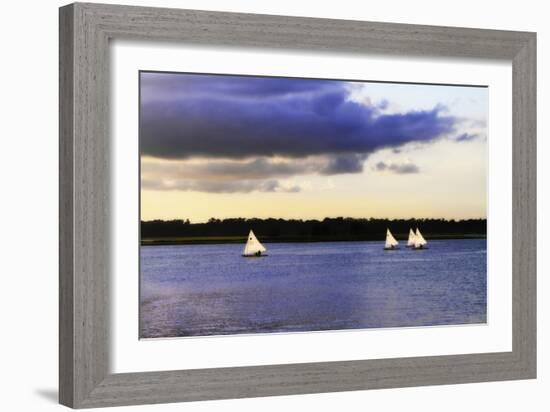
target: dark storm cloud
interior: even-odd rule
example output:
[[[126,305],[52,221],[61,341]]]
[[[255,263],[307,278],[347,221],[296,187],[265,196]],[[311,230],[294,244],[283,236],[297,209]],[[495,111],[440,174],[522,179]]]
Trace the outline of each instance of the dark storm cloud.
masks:
[[[176,73],[152,73],[143,72],[141,76],[141,98],[143,102],[162,101],[171,101],[202,96],[210,96],[217,95],[232,99],[245,98],[283,96],[290,94],[316,92],[341,88],[341,82],[309,79],[305,81],[295,79],[251,76],[199,75]]]
[[[332,165],[320,173],[325,174],[361,172],[362,166],[361,158],[381,148],[397,148],[408,143],[426,143],[455,132],[456,117],[444,115],[443,107],[395,114],[384,114],[379,107],[365,105],[347,100],[349,93],[346,83],[337,81],[228,76],[175,75],[142,73],[141,84],[141,154],[168,159],[182,159],[200,156],[238,159],[259,156],[269,157],[276,156],[299,158],[315,155],[334,156]]]
[[[410,174],[419,173],[420,169],[416,165],[409,163],[405,163],[401,164],[397,163],[387,163],[380,161],[373,167],[377,171],[385,171],[397,174]]]

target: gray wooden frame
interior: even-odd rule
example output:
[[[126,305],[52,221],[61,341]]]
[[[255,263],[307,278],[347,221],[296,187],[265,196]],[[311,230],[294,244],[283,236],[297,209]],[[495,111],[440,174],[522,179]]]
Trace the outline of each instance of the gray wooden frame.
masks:
[[[533,378],[536,374],[536,33],[290,17],[76,3],[60,8],[60,349],[60,403],[75,408],[296,394]],[[109,84],[109,40],[114,38],[174,41],[206,45],[212,44],[302,50],[322,50],[353,53],[409,54],[441,57],[492,58],[511,61],[513,66],[513,346],[512,352],[244,367],[119,374],[109,374],[108,316],[109,298],[108,266],[109,256],[109,216],[108,212],[109,174]]]

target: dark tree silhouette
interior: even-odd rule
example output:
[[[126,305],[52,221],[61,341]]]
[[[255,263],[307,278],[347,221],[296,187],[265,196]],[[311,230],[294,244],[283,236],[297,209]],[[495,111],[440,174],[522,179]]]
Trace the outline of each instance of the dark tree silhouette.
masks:
[[[486,237],[486,219],[451,220],[441,219],[362,219],[338,217],[319,220],[290,220],[270,218],[264,219],[253,218],[249,219],[239,218],[221,219],[211,218],[207,223],[191,223],[189,219],[165,221],[161,220],[141,221],[141,238],[145,244],[188,243],[218,243],[234,241],[239,242],[247,236],[248,231],[252,229],[263,242],[363,240],[381,240],[385,238],[386,228],[390,229],[398,239],[406,239],[409,229],[419,227],[425,237],[433,239],[442,238]]]

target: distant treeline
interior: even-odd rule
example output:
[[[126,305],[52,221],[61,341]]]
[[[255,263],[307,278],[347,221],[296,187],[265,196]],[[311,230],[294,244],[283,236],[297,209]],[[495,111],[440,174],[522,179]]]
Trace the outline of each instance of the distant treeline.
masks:
[[[381,240],[385,238],[386,228],[389,228],[397,239],[405,239],[408,235],[409,228],[419,228],[427,239],[482,237],[486,237],[486,219],[451,220],[439,219],[363,219],[338,217],[319,220],[256,219],[232,218],[223,220],[212,218],[207,223],[192,223],[188,220],[165,220],[141,221],[141,238],[143,244],[200,243],[242,242],[246,237],[249,230],[253,230],[259,239],[263,242],[316,241],[365,240]]]

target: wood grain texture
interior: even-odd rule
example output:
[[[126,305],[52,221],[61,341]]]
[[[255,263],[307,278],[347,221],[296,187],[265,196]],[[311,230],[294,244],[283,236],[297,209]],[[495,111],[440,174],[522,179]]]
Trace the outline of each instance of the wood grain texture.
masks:
[[[533,33],[260,15],[77,3],[60,8],[60,403],[76,408],[279,395],[532,378],[536,375],[536,165],[536,37]],[[117,38],[183,42],[187,44],[239,46],[348,53],[406,54],[432,57],[491,58],[511,61],[513,66],[513,329],[513,351],[500,353],[298,364],[121,374],[109,374],[108,314],[109,294],[109,131],[109,40]]]
[[[517,53],[513,60],[513,208],[513,330],[513,351],[518,353],[522,365],[530,371],[532,375],[536,376],[536,182],[536,37],[532,36]]]
[[[59,51],[60,70],[59,77],[59,131],[60,135],[59,150],[59,262],[60,269],[59,276],[59,401],[64,404],[73,404],[73,395],[74,369],[73,360],[74,356],[73,345],[74,334],[73,321],[73,278],[73,215],[73,118],[74,105],[73,94],[73,38],[74,20],[67,9],[60,15],[59,26],[60,38]]]

